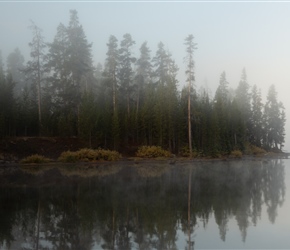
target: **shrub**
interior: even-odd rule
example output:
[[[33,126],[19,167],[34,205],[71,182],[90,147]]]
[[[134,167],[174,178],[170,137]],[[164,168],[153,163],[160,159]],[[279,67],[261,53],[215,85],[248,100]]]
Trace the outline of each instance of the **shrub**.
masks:
[[[76,152],[66,151],[64,153],[63,151],[58,159],[59,161],[64,162],[77,162],[78,159],[77,154]]]
[[[81,161],[92,161],[96,160],[96,154],[95,150],[86,148],[82,149],[79,149],[81,150],[75,152],[76,154],[77,159]]]
[[[47,158],[41,155],[35,154],[30,156],[29,156],[21,160],[21,163],[45,163],[50,162],[50,159]]]
[[[93,161],[102,160],[109,161],[113,161],[117,160],[121,158],[121,156],[118,152],[114,151],[107,150],[101,149],[94,150],[92,149],[85,148],[79,150],[75,152],[67,151],[62,153],[59,158],[59,161],[65,162],[69,162],[88,161]]]
[[[255,155],[261,155],[266,153],[267,152],[263,149],[259,147],[252,145],[251,148],[252,153]]]
[[[148,158],[165,157],[170,157],[171,155],[172,154],[168,151],[163,149],[159,146],[142,146],[138,148],[136,155],[137,157]]]
[[[231,152],[230,156],[234,158],[241,158],[242,156],[242,152],[239,150],[235,150]]]
[[[112,161],[119,160],[121,158],[121,154],[120,154],[116,151],[105,150],[103,149],[99,149],[95,151],[96,153],[97,159],[100,160]]]

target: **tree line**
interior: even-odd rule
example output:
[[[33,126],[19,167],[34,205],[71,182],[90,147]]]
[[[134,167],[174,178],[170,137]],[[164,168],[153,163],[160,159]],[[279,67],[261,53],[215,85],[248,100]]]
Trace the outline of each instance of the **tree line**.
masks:
[[[212,99],[206,89],[197,90],[195,85],[194,68],[194,52],[197,48],[192,34],[184,39],[185,50],[187,85],[179,92],[177,74],[179,69],[170,52],[165,49],[165,45],[161,41],[153,57],[146,41],[140,47],[138,57],[134,57],[132,50],[135,42],[129,33],[125,34],[120,42],[113,34],[109,37],[105,62],[94,67],[92,57],[92,44],[88,42],[75,10],[71,10],[69,25],[59,24],[53,41],[49,43],[45,42],[41,30],[35,23],[31,22],[32,39],[30,43],[30,59],[27,63],[18,48],[7,57],[5,71],[2,57],[0,63],[0,136],[77,136],[91,142],[97,142],[99,146],[117,150],[132,146],[147,145],[159,145],[175,153],[194,150],[207,155],[230,152],[235,149],[244,150],[249,144],[268,149],[282,149],[285,138],[285,113],[283,105],[278,99],[274,84],[269,88],[266,103],[262,103],[261,92],[255,84],[252,88],[247,81],[246,70],[242,71],[240,82],[235,92],[230,88],[224,71],[220,76],[219,85]]]

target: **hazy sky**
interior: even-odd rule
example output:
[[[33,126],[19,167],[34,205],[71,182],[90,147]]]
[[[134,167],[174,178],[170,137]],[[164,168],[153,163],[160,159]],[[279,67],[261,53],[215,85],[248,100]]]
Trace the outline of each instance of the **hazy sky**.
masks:
[[[130,33],[135,42],[134,55],[138,58],[140,45],[146,40],[151,50],[151,58],[155,55],[157,45],[161,40],[170,52],[180,68],[178,77],[180,87],[184,86],[184,62],[185,52],[184,39],[189,34],[193,34],[198,48],[195,53],[196,73],[196,85],[198,90],[201,86],[209,88],[213,96],[219,82],[220,74],[225,70],[230,87],[236,88],[240,79],[242,70],[245,66],[249,83],[252,87],[255,83],[262,91],[263,96],[266,96],[270,85],[274,84],[278,93],[278,99],[284,103],[287,117],[285,150],[290,151],[290,19],[290,2],[212,2],[189,2],[185,1],[167,2],[126,1],[102,2],[84,2],[51,2],[22,2],[0,1],[0,48],[4,60],[17,46],[28,61],[29,57],[29,49],[28,44],[32,37],[31,32],[28,28],[32,19],[43,31],[46,42],[52,42],[55,35],[57,27],[60,22],[67,25],[69,21],[69,9],[77,9],[80,22],[83,26],[88,41],[93,43],[93,55],[94,63],[104,63],[108,40],[110,35],[115,35],[120,42],[124,33]]]

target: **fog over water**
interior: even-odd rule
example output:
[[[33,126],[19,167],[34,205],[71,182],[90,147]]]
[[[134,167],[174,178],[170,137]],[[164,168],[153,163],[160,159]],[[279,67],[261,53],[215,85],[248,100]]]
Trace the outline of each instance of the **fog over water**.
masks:
[[[153,58],[158,44],[161,40],[171,53],[179,68],[178,76],[180,90],[185,83],[185,65],[184,61],[185,53],[184,39],[189,34],[193,34],[198,48],[195,53],[196,72],[196,86],[197,90],[201,87],[209,88],[213,97],[219,82],[220,74],[225,70],[230,87],[235,89],[239,82],[243,67],[247,71],[248,82],[251,86],[255,84],[260,88],[265,99],[270,85],[274,84],[278,93],[278,100],[283,102],[286,109],[286,137],[285,150],[290,152],[290,101],[289,94],[290,76],[289,72],[290,62],[290,34],[289,30],[290,16],[290,2],[160,2],[156,3],[148,2],[97,2],[49,2],[0,2],[1,13],[0,20],[1,43],[0,48],[4,62],[11,52],[18,46],[27,61],[29,57],[29,48],[28,44],[32,38],[31,32],[28,28],[31,19],[42,29],[46,42],[52,42],[59,23],[67,24],[69,20],[69,9],[77,9],[80,22],[83,26],[88,41],[93,43],[92,52],[95,65],[104,63],[109,36],[114,35],[120,41],[125,33],[130,33],[136,42],[134,50],[137,58],[142,42],[147,41]]]
[[[134,163],[130,162],[103,164],[80,165],[50,166],[39,168],[30,166],[2,168],[0,175],[0,223],[0,249],[32,249],[124,249],[273,249],[287,249],[290,244],[289,234],[290,184],[290,160],[264,160],[256,158],[252,160],[224,161],[178,162],[174,165],[162,161]]]

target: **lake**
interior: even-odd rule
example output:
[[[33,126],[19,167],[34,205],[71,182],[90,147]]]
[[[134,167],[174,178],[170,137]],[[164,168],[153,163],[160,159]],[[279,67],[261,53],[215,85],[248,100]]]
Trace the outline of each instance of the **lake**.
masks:
[[[156,162],[92,164],[59,167],[46,166],[22,167],[16,166],[0,168],[0,249],[151,249],[290,249],[290,160],[266,160],[258,159],[241,161],[210,161],[170,164],[166,162]]]

